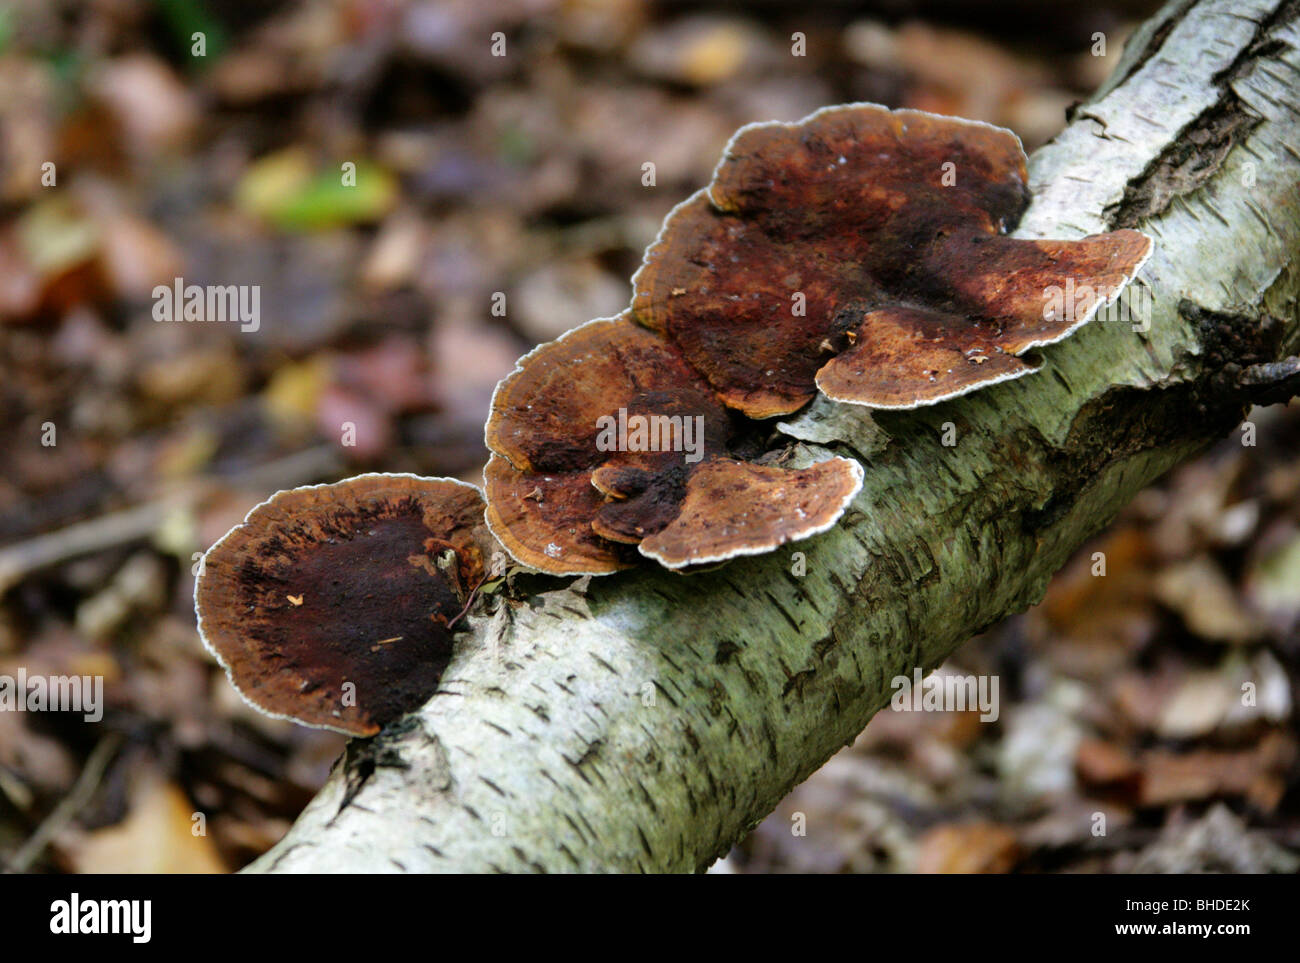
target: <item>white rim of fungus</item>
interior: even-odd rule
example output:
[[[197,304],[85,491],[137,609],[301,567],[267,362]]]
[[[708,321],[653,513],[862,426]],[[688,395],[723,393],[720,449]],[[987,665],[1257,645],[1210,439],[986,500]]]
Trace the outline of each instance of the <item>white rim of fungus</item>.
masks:
[[[249,510],[242,521],[233,526],[204,552],[200,559],[200,574],[195,577],[193,596],[197,630],[204,648],[224,671],[231,686],[243,702],[265,717],[288,721],[310,728],[332,731],[351,738],[370,738],[328,723],[308,722],[293,716],[269,710],[253,701],[235,681],[232,667],[209,640],[204,630],[204,620],[198,597],[199,588],[208,556],[217,549],[234,533],[249,524],[253,515],[283,495],[325,488],[338,487],[361,479],[374,478],[403,478],[426,482],[446,482],[473,490],[483,497],[483,490],[471,483],[449,477],[427,476],[398,472],[369,472],[330,482],[279,490]]]

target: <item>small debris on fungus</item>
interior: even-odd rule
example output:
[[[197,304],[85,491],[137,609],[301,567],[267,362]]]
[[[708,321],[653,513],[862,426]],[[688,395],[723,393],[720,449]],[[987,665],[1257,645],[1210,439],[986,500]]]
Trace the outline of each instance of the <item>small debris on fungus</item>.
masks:
[[[258,506],[205,554],[194,593],[200,636],[246,701],[268,715],[358,736],[373,736],[386,724],[423,704],[432,695],[451,655],[453,625],[484,575],[492,544],[482,522],[483,500],[477,488],[454,480],[395,474],[365,474],[336,483],[282,491]]]

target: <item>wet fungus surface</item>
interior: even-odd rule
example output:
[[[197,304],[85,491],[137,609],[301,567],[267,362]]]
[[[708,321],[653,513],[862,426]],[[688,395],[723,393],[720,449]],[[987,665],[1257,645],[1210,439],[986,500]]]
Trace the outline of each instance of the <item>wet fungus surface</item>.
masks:
[[[861,466],[841,457],[792,471],[747,446],[756,421],[795,412],[821,392],[834,401],[883,408],[916,408],[1035,371],[1021,354],[1066,337],[1117,296],[1150,254],[1151,240],[1128,229],[1073,241],[1008,238],[1030,201],[1024,151],[1014,133],[981,123],[864,103],[820,110],[797,124],[769,123],[741,128],[728,146],[710,185],[674,208],[634,277],[631,310],[616,318],[593,321],[529,353],[498,387],[485,434],[492,456],[485,473],[488,525],[512,555],[526,565],[554,574],[606,574],[634,564],[635,552],[681,570],[771,548],[827,529],[838,519],[863,483]]]
[[[242,696],[264,713],[358,736],[374,735],[385,724],[422,705],[432,694],[451,656],[454,623],[483,575],[491,544],[482,523],[483,501],[477,489],[458,481],[370,473],[337,483],[282,491],[257,507],[205,554],[194,594],[200,635]]]

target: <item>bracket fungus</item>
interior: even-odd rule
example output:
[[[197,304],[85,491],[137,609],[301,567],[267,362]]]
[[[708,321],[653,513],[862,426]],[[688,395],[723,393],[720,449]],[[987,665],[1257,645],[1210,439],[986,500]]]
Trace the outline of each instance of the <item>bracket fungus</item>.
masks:
[[[451,655],[454,623],[482,578],[492,544],[482,523],[483,501],[478,488],[453,480],[397,474],[365,474],[336,483],[281,491],[255,508],[204,555],[194,593],[200,636],[246,701],[266,714],[357,736],[373,736],[387,723],[420,706],[433,693]]]
[[[820,110],[799,122],[748,125],[732,137],[710,185],[674,208],[633,279],[632,307],[618,318],[594,320],[529,353],[497,388],[487,426],[486,519],[492,532],[518,562],[552,574],[605,574],[634,564],[632,550],[679,571],[764,550],[826,530],[838,519],[863,483],[858,462],[836,457],[800,470],[785,469],[752,445],[755,421],[796,412],[821,392],[834,401],[881,408],[916,408],[1035,371],[1024,352],[1063,339],[1119,294],[1150,255],[1151,239],[1127,229],[1076,240],[1027,240],[1008,237],[1029,203],[1025,154],[1015,134],[986,124],[865,103]],[[1067,304],[1052,291],[1077,291]]]
[[[862,469],[852,459],[836,458],[799,470],[747,463],[733,452],[743,420],[731,415],[673,345],[624,316],[589,322],[526,355],[495,391],[485,439],[493,454],[485,472],[488,528],[521,563],[552,574],[606,574],[632,565],[633,547],[671,569],[682,569],[764,551],[829,528],[861,487]]]
[[[983,123],[867,104],[825,108],[794,124],[768,123],[745,126],[731,139],[710,185],[673,209],[635,277],[632,310],[635,320],[666,337],[725,403],[754,419],[789,414],[813,399],[817,388],[836,401],[882,408],[915,408],[1035,371],[1019,354],[1064,339],[1120,293],[1150,255],[1151,239],[1135,230],[1121,230],[1077,240],[1026,240],[1004,236],[1019,220],[1030,200],[1024,151],[1014,133]],[[1068,304],[1051,291],[1077,291]]]

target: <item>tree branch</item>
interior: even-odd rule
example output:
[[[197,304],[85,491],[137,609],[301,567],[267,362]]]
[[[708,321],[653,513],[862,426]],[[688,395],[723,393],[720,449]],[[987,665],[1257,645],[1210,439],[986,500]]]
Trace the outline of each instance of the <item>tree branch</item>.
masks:
[[[682,577],[652,567],[603,579],[534,580],[535,594],[472,621],[437,693],[421,711],[367,743],[354,742],[325,787],[282,841],[251,867],[271,871],[699,870],[724,853],[795,785],[856,736],[891,695],[890,678],[939,665],[964,639],[1040,600],[1051,575],[1143,486],[1234,428],[1249,404],[1294,392],[1297,378],[1297,252],[1300,248],[1299,4],[1293,0],[1172,2],[1135,36],[1112,80],[1031,163],[1034,203],[1016,233],[1031,237],[1075,237],[1119,227],[1140,227],[1156,239],[1154,254],[1120,304],[1136,315],[1148,299],[1150,327],[1136,332],[1127,320],[1094,320],[1065,342],[1044,350],[1043,372],[928,409],[875,415],[888,443],[862,419],[821,401],[801,423],[805,459],[828,449],[860,458],[867,470],[865,489],[836,530],[791,548],[806,555],[806,575],[797,575],[791,550],[734,562],[711,573]],[[956,429],[956,446],[941,444],[946,422]]]

